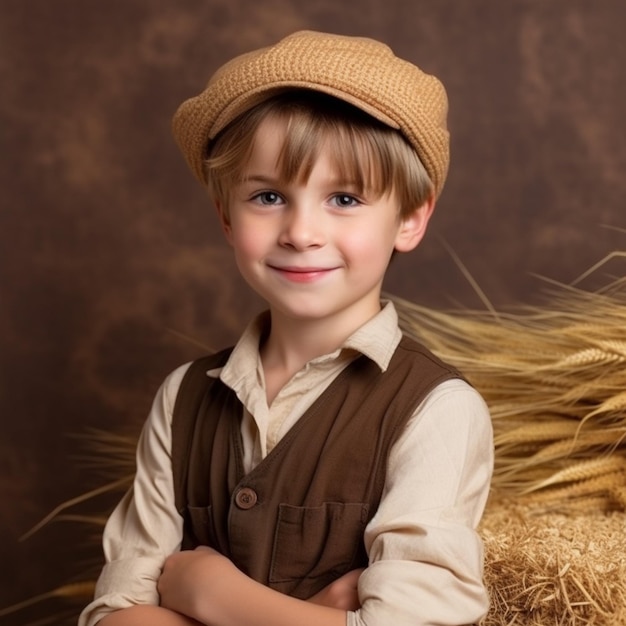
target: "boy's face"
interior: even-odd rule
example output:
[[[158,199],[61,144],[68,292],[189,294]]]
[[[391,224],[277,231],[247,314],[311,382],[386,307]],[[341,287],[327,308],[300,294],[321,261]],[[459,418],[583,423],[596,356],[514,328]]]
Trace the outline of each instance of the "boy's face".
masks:
[[[400,221],[397,202],[393,193],[379,197],[367,193],[359,194],[354,182],[337,179],[331,160],[322,149],[307,181],[280,181],[278,161],[285,131],[285,123],[268,117],[259,125],[250,159],[243,171],[242,181],[233,186],[227,210],[218,206],[226,237],[233,247],[239,270],[252,288],[268,302],[273,315],[304,320],[329,320],[356,329],[380,311],[379,299],[384,275],[394,249],[407,252],[416,246],[423,235],[433,207],[433,202],[427,202],[406,220]]]

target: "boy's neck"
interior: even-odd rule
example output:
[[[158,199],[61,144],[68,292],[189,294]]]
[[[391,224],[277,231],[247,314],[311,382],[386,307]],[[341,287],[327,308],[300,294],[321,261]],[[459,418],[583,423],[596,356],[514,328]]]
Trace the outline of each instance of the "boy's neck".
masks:
[[[331,324],[322,320],[303,321],[284,317],[272,312],[271,317],[271,329],[260,350],[266,385],[268,406],[287,382],[310,361],[318,357],[334,352],[341,347],[350,336],[368,320],[360,320],[356,323],[337,324],[336,320]]]

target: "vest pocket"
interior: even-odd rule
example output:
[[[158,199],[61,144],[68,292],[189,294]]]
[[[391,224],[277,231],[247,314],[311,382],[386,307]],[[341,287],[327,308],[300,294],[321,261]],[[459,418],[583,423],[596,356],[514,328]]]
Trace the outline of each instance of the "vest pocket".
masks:
[[[269,576],[270,583],[286,583],[290,581],[306,579],[320,579],[317,587],[321,588],[339,576],[357,566],[354,561],[362,546],[364,530],[368,520],[368,505],[363,503],[340,503],[330,502],[318,507],[302,507],[280,504],[271,566]]]

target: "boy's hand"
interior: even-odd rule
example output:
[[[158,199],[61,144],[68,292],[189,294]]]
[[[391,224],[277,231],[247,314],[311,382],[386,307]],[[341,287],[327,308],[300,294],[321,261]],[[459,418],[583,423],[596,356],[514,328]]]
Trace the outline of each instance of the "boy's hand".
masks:
[[[157,585],[161,601],[161,606],[202,621],[207,618],[207,613],[214,605],[213,599],[225,591],[236,594],[236,585],[228,582],[236,583],[236,579],[242,575],[228,559],[218,552],[205,546],[201,546],[193,550],[175,553],[167,558]]]
[[[357,569],[349,572],[331,583],[319,592],[310,598],[309,601],[321,605],[346,611],[353,611],[360,608],[360,604],[358,594],[358,580],[364,569]]]

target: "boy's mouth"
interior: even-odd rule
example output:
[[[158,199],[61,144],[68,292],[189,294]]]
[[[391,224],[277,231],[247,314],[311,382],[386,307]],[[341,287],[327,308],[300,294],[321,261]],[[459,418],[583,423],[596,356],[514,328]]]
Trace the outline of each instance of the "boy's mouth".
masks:
[[[270,265],[268,266],[282,277],[292,282],[305,283],[313,282],[321,279],[327,276],[337,268],[335,267],[282,266]]]

